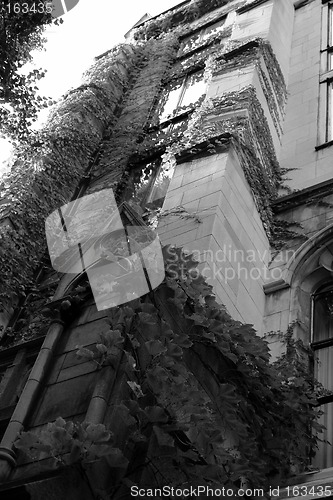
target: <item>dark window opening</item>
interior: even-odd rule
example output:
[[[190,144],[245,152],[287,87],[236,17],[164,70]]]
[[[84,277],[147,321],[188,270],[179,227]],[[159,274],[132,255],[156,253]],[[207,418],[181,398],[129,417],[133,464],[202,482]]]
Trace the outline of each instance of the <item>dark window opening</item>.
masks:
[[[124,200],[126,201],[141,214],[147,209],[155,210],[162,207],[171,179],[173,175],[174,167],[173,165],[168,165],[162,166],[160,157],[158,159],[145,163],[145,164],[133,169],[129,177],[124,195]]]
[[[333,286],[330,285],[323,288],[314,295],[313,300],[313,330],[312,347],[314,351],[314,377],[329,391],[333,391]],[[323,433],[319,433],[319,438],[327,442],[319,442],[318,446],[319,448],[313,461],[313,466],[321,468],[333,467],[333,394],[323,398],[321,406],[323,413],[319,420],[320,424],[326,427]]]
[[[29,500],[31,499],[31,495],[27,491],[25,487],[26,486],[20,486],[22,487],[15,488],[5,491],[0,491],[0,496],[1,500]]]

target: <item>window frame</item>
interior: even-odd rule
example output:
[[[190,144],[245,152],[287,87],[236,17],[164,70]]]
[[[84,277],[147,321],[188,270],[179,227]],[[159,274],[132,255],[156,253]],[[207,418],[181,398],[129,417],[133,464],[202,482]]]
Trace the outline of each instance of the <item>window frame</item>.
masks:
[[[172,170],[169,184],[168,184],[165,196],[151,200],[150,199],[156,186],[156,182],[159,176],[163,171],[163,164],[161,155],[158,155],[134,165],[132,163],[128,180],[126,183],[127,185],[122,195],[122,202],[129,203],[135,211],[136,207],[138,207],[144,212],[148,209],[156,210],[162,207],[167,194],[168,189],[173,176],[174,170]],[[134,194],[132,190],[132,184],[134,187],[134,180],[131,182],[131,177],[136,175],[138,172],[143,174],[145,168],[150,164],[152,164],[152,174],[147,184],[147,188],[142,199],[139,203],[134,202],[134,208],[131,204],[131,200]],[[162,200],[162,204],[157,206],[149,206],[150,203],[152,205],[160,200]]]
[[[210,40],[210,35],[207,40],[202,40],[203,33],[200,35],[201,32],[205,32],[209,28],[215,25],[224,21],[221,26],[227,28],[228,26],[227,20],[229,13],[225,13],[215,19],[209,21],[201,26],[196,28],[189,32],[181,36],[179,40],[180,44],[177,57],[180,60],[189,57],[194,53],[199,51],[214,43],[214,40]],[[185,41],[185,40],[197,35],[198,34],[200,38],[197,44],[191,48],[185,51],[182,45]]]
[[[191,67],[188,68],[177,78],[166,81],[154,103],[151,110],[148,128],[152,130],[161,129],[168,127],[168,132],[172,131],[174,122],[180,121],[183,115],[185,120],[194,110],[194,106],[188,106],[188,108],[179,112],[177,112],[182,106],[183,99],[186,94],[185,90],[188,79],[195,73],[202,72],[204,75],[205,63],[204,58],[199,64],[197,63]],[[172,113],[162,120],[156,115],[163,93],[168,85],[173,81],[181,80],[183,79],[177,103]],[[230,27],[230,20],[227,18],[235,11],[231,11],[226,13],[222,13],[217,17],[208,21],[202,25],[183,35],[179,39],[180,45],[183,40],[196,34],[206,30],[211,26],[224,21],[222,26],[226,28]],[[179,62],[190,59],[193,54],[204,50],[215,42],[215,40],[209,40],[209,37],[207,41],[204,40],[194,48],[189,50],[184,53],[180,53],[181,47],[179,48],[176,60]],[[207,84],[205,90],[202,94],[201,99],[205,97],[207,93]]]
[[[315,321],[316,317],[316,301],[327,296],[331,295],[333,304],[333,282],[328,282],[319,287],[311,296],[311,332],[310,345],[313,352],[313,356],[311,359],[311,367],[313,376],[319,379],[318,375],[320,368],[319,364],[321,359],[317,355],[318,351],[333,347],[333,329],[330,337],[316,340],[316,325]],[[317,406],[322,407],[323,413],[322,417],[327,418],[333,413],[333,394],[319,398]],[[333,447],[328,451],[327,444],[323,444],[316,453],[316,456],[312,458],[319,461],[320,466],[324,463],[327,465],[323,468],[332,467],[332,465],[326,463],[328,453],[333,454]],[[324,367],[325,373],[329,373],[326,364]],[[332,310],[332,319],[333,317],[333,308]],[[315,463],[316,468],[319,465]],[[329,428],[327,428],[327,432],[329,432]],[[317,364],[317,370],[316,367],[316,362]]]
[[[315,340],[315,303],[318,298],[324,297],[330,294],[333,296],[333,283],[328,283],[320,287],[317,291],[312,294],[311,299],[312,303],[311,310],[311,319],[312,317],[311,326],[311,345],[313,350],[317,350],[333,344],[333,336],[327,339],[321,340]]]
[[[202,82],[204,83],[203,76],[204,78],[204,66],[200,65],[193,68],[177,78],[178,79],[169,80],[162,89],[153,110],[151,119],[153,128],[165,128],[166,125],[181,120],[181,116],[187,117],[190,112],[195,108],[194,104],[196,103],[205,98],[207,91],[207,82],[204,91],[193,105],[186,106],[186,109],[181,109],[183,106],[183,102],[187,92],[187,84],[192,77],[196,74],[202,73]],[[163,95],[166,90],[167,86],[172,84],[172,82],[177,82],[182,81],[179,90],[179,94],[177,98],[177,102],[173,109],[172,113],[170,113],[165,117],[161,119],[162,111],[158,112]],[[164,108],[168,101],[168,96],[165,101]],[[169,95],[170,93],[172,90],[169,91]]]
[[[319,115],[321,118],[319,123],[318,140],[318,146],[328,145],[333,144],[333,0],[330,0],[322,6],[322,31],[321,40],[320,61],[319,94]]]

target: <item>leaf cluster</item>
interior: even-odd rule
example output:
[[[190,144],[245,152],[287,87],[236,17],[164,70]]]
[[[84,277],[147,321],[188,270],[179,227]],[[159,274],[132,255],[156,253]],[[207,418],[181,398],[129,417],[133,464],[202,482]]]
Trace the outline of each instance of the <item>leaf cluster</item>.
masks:
[[[32,459],[40,459],[42,454],[53,458],[56,466],[60,466],[71,465],[80,462],[86,463],[105,456],[110,458],[114,461],[122,459],[122,454],[119,449],[113,447],[113,443],[114,439],[112,433],[102,424],[93,424],[88,422],[78,423],[80,422],[66,421],[59,416],[54,422],[50,423],[37,434],[31,431],[21,433],[15,443],[15,447],[20,450],[24,450]]]
[[[35,142],[17,147],[11,170],[2,177],[0,185],[0,216],[1,220],[0,231],[0,267],[3,278],[0,285],[0,296],[2,304],[6,309],[9,302],[13,303],[33,286],[35,273],[46,250],[45,219],[54,210],[71,200],[74,191],[80,182],[85,182],[84,177],[101,138],[101,125],[113,119],[112,108],[122,94],[124,82],[122,77],[117,87],[115,80],[112,84],[113,97],[106,99],[103,87],[108,88],[109,74],[104,74],[97,71],[98,77],[92,72],[90,86],[66,97],[59,108],[54,110],[47,127],[35,136]],[[119,49],[110,54],[107,58],[109,68],[116,64],[117,58],[126,57]],[[128,58],[126,69],[133,65],[132,52],[129,48],[125,53]],[[80,99],[81,111],[77,113],[77,103]],[[82,106],[84,110],[82,119]]]
[[[217,303],[210,287],[197,270],[197,262],[179,248],[164,247],[166,274],[164,282],[153,292],[124,306],[111,309],[108,320],[111,329],[102,334],[93,351],[83,345],[78,352],[80,356],[96,360],[100,371],[106,366],[119,366],[119,359],[126,359],[121,374],[126,374],[128,390],[115,407],[117,421],[121,418],[125,440],[113,443],[118,449],[111,454],[129,453],[137,447],[154,439],[158,447],[150,447],[142,462],[142,468],[152,469],[169,484],[180,486],[201,484],[225,486],[237,490],[241,484],[264,488],[275,480],[280,484],[292,474],[306,470],[319,438],[311,429],[320,430],[316,420],[321,413],[316,406],[318,398],[324,393],[322,387],[314,381],[309,368],[309,351],[297,340],[293,339],[291,327],[284,337],[287,347],[285,354],[275,363],[271,364],[267,341],[258,336],[251,326],[233,320],[222,305]],[[87,424],[78,424],[57,419],[38,435],[31,431],[21,436],[16,446],[35,456],[42,451],[53,457],[58,464],[69,464],[74,460],[85,461],[106,454],[111,442],[111,436],[102,425],[95,430]],[[132,478],[132,469],[121,460],[123,467],[123,482]]]
[[[45,26],[59,23],[54,21],[51,14],[40,7],[43,2],[46,6],[46,0],[41,0],[37,3],[33,0],[27,0],[22,6],[13,0],[0,1],[1,22],[0,35],[0,134],[4,137],[9,138],[16,144],[28,140],[31,134],[31,126],[36,119],[39,111],[53,103],[49,98],[41,97],[38,93],[37,83],[46,73],[40,69],[35,69],[27,73],[23,68],[26,63],[32,61],[32,51],[42,48],[44,42],[43,33]],[[39,10],[33,8],[36,3],[40,4]]]
[[[100,368],[104,366],[111,365],[115,362],[118,356],[124,342],[124,339],[121,334],[120,330],[113,330],[111,329],[106,332],[100,335],[100,342],[96,344],[96,352],[93,351],[82,346],[76,346],[77,349],[76,354],[79,358],[84,358],[88,360],[92,360],[96,362],[97,366]]]

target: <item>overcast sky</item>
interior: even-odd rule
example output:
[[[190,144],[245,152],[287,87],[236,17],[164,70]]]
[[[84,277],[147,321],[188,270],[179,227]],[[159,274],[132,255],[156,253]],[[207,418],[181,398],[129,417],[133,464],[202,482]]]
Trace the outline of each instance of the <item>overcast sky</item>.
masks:
[[[64,23],[60,26],[49,28],[46,32],[47,42],[45,46],[45,51],[33,53],[36,67],[41,67],[47,70],[46,76],[39,84],[40,92],[45,95],[57,99],[69,89],[79,85],[82,73],[93,63],[93,58],[109,49],[123,40],[124,34],[146,13],[156,15],[178,4],[181,0],[80,0],[77,6],[63,16]],[[0,140],[0,163],[5,161],[11,151],[7,141]]]

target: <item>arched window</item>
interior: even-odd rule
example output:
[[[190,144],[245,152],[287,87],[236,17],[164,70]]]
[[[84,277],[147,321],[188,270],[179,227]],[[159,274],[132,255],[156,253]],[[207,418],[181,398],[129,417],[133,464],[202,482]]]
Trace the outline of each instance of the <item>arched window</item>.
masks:
[[[317,380],[327,389],[333,391],[333,283],[318,290],[313,297],[312,347],[315,353],[314,366],[314,374]],[[324,413],[319,422],[327,428],[320,436],[320,438],[328,441],[328,443],[319,443],[319,449],[313,462],[313,465],[319,468],[324,468],[333,467],[333,395],[322,398],[321,402]]]

